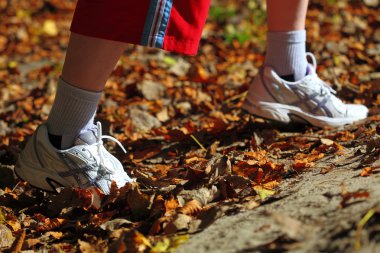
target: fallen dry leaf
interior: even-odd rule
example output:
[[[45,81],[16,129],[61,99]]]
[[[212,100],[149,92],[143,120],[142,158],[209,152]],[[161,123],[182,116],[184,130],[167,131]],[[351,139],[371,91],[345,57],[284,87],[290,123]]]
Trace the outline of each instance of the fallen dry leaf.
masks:
[[[364,177],[369,176],[373,173],[374,168],[372,167],[365,167],[361,172],[360,176]]]
[[[0,244],[0,248],[6,248],[10,247],[15,239],[12,234],[12,231],[4,225],[2,224],[0,224],[0,239],[1,237]]]
[[[358,190],[354,192],[350,192],[346,191],[344,186],[342,186],[342,191],[341,195],[342,199],[340,203],[340,207],[343,208],[344,208],[349,205],[355,203],[355,202],[350,201],[353,199],[362,199],[362,200],[370,197],[370,193],[368,191],[364,190]]]
[[[193,216],[195,215],[202,210],[201,202],[200,204],[199,201],[195,200],[191,200],[191,201],[186,202],[184,206],[180,208],[179,207],[178,213],[181,213],[186,215]]]
[[[10,249],[10,252],[21,252],[22,248],[23,245],[25,240],[26,232],[25,230],[21,230],[18,234],[15,240],[14,240],[12,245]]]

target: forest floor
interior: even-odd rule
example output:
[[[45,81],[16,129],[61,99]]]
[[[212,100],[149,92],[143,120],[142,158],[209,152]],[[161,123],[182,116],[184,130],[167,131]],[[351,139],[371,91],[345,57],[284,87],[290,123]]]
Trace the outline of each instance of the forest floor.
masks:
[[[110,77],[95,119],[102,122],[105,134],[114,135],[128,150],[126,155],[110,142],[105,144],[122,162],[126,171],[137,181],[120,189],[113,187],[108,197],[96,188],[87,190],[64,188],[57,194],[44,193],[15,178],[13,171],[19,153],[37,126],[46,120],[52,104],[68,41],[70,22],[76,1],[4,1],[0,3],[0,64],[0,251],[13,252],[175,252],[380,252],[380,246],[380,95],[380,12],[377,0],[355,1],[318,0],[311,2],[307,20],[308,50],[314,53],[319,62],[317,71],[322,79],[331,84],[345,102],[364,104],[370,108],[369,119],[338,129],[323,129],[298,125],[282,125],[249,115],[241,107],[246,91],[264,60],[266,26],[264,1],[243,0],[237,1],[214,1],[203,34],[198,56],[190,57],[130,45]]]

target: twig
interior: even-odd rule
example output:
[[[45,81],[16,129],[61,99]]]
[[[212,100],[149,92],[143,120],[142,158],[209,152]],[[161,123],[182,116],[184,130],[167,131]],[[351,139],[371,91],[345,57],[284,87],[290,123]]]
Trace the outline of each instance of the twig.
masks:
[[[358,224],[358,225],[355,236],[355,242],[354,246],[357,251],[361,249],[361,233],[363,229],[366,224],[376,212],[377,211],[375,208],[371,208],[366,214],[360,221]]]
[[[14,191],[20,183],[22,181],[17,182],[17,183],[14,187],[11,192],[13,193]]]
[[[230,102],[238,99],[245,98],[248,93],[248,91],[246,91],[242,93],[234,96],[224,101],[223,104],[226,104]]]
[[[207,149],[197,140],[195,136],[191,134],[190,137],[199,145],[202,150],[207,152]]]

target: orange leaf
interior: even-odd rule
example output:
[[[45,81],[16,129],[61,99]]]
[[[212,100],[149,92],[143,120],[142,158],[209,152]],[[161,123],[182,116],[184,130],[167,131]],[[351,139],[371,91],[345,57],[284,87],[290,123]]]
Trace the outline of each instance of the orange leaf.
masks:
[[[62,232],[58,232],[50,231],[46,233],[46,235],[51,236],[56,239],[58,239],[62,238],[63,234]]]
[[[17,238],[13,243],[9,251],[10,252],[21,252],[23,244],[24,244],[26,234],[25,230],[22,230],[19,234]]]
[[[256,183],[261,184],[262,181],[264,176],[264,172],[262,168],[259,168],[257,172],[258,172],[257,175],[256,179],[255,180]]]
[[[38,244],[41,243],[40,239],[31,238],[26,240],[25,240],[22,246],[22,249],[25,250],[29,249]]]
[[[360,175],[363,177],[365,177],[371,175],[374,169],[375,168],[370,167],[366,167],[362,170]]]
[[[6,223],[10,226],[12,227],[13,231],[17,231],[21,229],[21,224],[16,220],[8,220]]]
[[[175,199],[172,195],[170,199],[165,201],[165,208],[166,212],[168,212],[175,209],[179,206],[178,200],[176,199]]]
[[[194,216],[195,215],[202,210],[202,207],[200,202],[196,200],[192,199],[194,200],[189,201],[182,207],[177,211],[180,213],[185,214],[190,216]]]
[[[273,189],[279,186],[280,183],[278,181],[274,180],[269,182],[263,184],[263,186],[262,184],[263,188],[269,189]]]
[[[68,220],[60,218],[55,218],[51,220],[48,218],[45,219],[45,223],[46,224],[40,225],[35,229],[39,232],[49,231],[57,228],[63,225]]]

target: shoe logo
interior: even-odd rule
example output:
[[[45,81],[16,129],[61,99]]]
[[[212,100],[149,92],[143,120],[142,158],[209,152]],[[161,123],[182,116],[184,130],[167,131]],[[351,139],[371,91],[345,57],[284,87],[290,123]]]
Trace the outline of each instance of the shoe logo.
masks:
[[[314,114],[315,114],[319,111],[323,111],[325,115],[329,117],[333,117],[333,115],[327,105],[328,102],[330,97],[328,96],[321,99],[319,93],[314,92],[310,94],[305,94],[300,90],[294,87],[293,92],[297,95],[298,99],[298,100],[290,104],[301,108],[303,104],[307,109],[309,113]],[[311,105],[313,104],[314,106]]]

